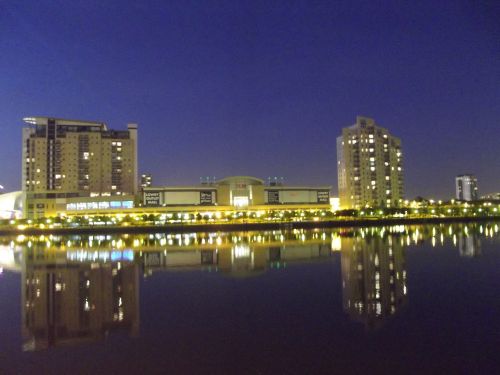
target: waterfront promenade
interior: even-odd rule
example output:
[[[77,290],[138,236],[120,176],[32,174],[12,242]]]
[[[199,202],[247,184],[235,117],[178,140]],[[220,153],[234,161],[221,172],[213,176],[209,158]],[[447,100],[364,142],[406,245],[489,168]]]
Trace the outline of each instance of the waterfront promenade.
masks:
[[[147,233],[160,231],[165,232],[207,232],[230,231],[265,230],[281,229],[310,228],[361,227],[381,226],[394,225],[431,224],[461,222],[471,222],[500,221],[500,215],[477,215],[475,216],[441,216],[385,217],[344,218],[315,220],[285,221],[281,220],[266,221],[246,220],[221,222],[217,221],[202,223],[173,223],[163,222],[152,223],[147,221],[131,223],[125,222],[112,222],[103,225],[85,224],[74,225],[62,224],[36,224],[6,225],[0,226],[0,235],[11,235],[20,234],[33,235],[49,233],[54,234],[89,233]]]

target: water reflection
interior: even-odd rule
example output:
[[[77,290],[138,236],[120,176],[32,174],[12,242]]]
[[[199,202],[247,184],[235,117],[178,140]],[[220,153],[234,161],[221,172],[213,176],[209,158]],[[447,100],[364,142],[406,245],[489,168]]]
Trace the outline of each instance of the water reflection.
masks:
[[[226,273],[234,277],[256,276],[270,268],[285,268],[290,262],[303,262],[307,260],[319,259],[331,256],[331,248],[327,243],[312,243],[289,244],[285,246],[266,246],[243,244],[238,244],[228,248],[207,249],[165,250],[152,250],[140,252],[135,259],[142,264],[145,276],[152,275],[154,271],[170,269],[181,269],[185,270],[198,268],[203,270]]]
[[[462,233],[458,234],[458,246],[460,255],[466,257],[479,257],[481,254],[481,243],[479,235],[475,233],[472,233],[468,236]]]
[[[315,261],[327,261],[340,256],[343,309],[353,322],[361,322],[367,330],[378,329],[408,303],[408,291],[405,252],[407,247],[429,242],[433,247],[453,243],[461,256],[476,257],[481,256],[481,236],[495,237],[500,229],[496,224],[449,224],[433,226],[398,226],[374,228],[298,230],[228,233],[152,234],[140,235],[52,236],[0,238],[0,268],[22,273],[22,332],[25,350],[39,350],[54,346],[73,345],[102,340],[116,331],[126,332],[131,337],[139,336],[140,276],[149,277],[160,271],[176,270],[212,272],[235,277],[259,276],[270,270],[284,272],[293,264]]]
[[[392,236],[377,237],[373,236],[364,238],[354,237],[342,238],[342,253],[341,262],[343,297],[343,307],[353,320],[362,322],[369,331],[382,325],[386,318],[397,312],[407,302],[407,293],[405,256],[402,243]]]
[[[137,336],[139,331],[139,289],[138,285],[139,267],[136,263],[113,262],[108,263],[98,262],[74,262],[55,252],[45,251],[27,250],[24,255],[22,274],[22,306],[24,350],[38,350],[53,346],[76,344],[104,339],[112,331],[125,328],[131,336]]]

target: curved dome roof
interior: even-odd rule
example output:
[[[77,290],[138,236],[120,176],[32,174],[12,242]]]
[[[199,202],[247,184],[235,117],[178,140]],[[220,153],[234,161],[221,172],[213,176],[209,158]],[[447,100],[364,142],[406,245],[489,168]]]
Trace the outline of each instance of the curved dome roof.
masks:
[[[224,185],[228,185],[234,183],[245,183],[251,185],[264,185],[264,180],[255,177],[249,176],[230,176],[217,181],[217,184]]]

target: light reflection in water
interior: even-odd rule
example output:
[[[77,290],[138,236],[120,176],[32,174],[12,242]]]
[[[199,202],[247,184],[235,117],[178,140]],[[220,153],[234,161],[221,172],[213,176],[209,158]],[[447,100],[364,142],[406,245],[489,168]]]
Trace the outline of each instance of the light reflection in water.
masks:
[[[360,322],[369,330],[377,329],[408,303],[408,293],[405,249],[428,241],[436,248],[453,242],[460,256],[477,257],[481,255],[481,238],[498,236],[499,227],[495,224],[445,224],[432,226],[396,226],[377,228],[296,230],[226,233],[150,234],[126,235],[21,236],[0,239],[0,269],[22,272],[22,305],[24,350],[38,350],[60,345],[76,344],[103,339],[116,329],[125,330],[133,337],[139,335],[139,276],[149,277],[162,270],[197,270],[220,273],[235,277],[257,276],[268,270],[286,270],[290,264],[331,259],[336,254],[340,254],[344,312],[354,321]]]

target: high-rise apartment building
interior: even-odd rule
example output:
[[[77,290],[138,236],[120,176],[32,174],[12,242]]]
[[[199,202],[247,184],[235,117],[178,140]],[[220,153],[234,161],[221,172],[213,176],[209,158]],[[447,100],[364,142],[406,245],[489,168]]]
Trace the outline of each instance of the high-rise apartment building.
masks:
[[[342,135],[337,138],[338,183],[340,203],[341,208],[361,208],[366,206],[377,207],[391,207],[398,206],[403,198],[403,175],[401,143],[400,139],[389,134],[388,130],[377,125],[373,119],[361,116],[357,116],[355,125],[342,129]]]
[[[456,186],[456,199],[461,200],[470,201],[478,199],[478,194],[477,179],[474,175],[468,174],[463,174],[465,175],[460,175],[455,178]]]
[[[23,129],[23,189],[28,192],[41,193],[53,192],[58,193],[78,193],[83,196],[90,195],[119,195],[136,193],[137,169],[137,125],[129,123],[127,131],[108,130],[105,123],[74,120],[57,119],[44,117],[24,118],[25,123],[34,125]]]
[[[26,194],[28,210],[37,209],[30,202],[41,199],[135,195],[137,191],[137,124],[129,124],[127,130],[110,130],[104,123],[43,117],[29,117],[22,120],[31,126],[23,128],[22,147],[22,187]]]

